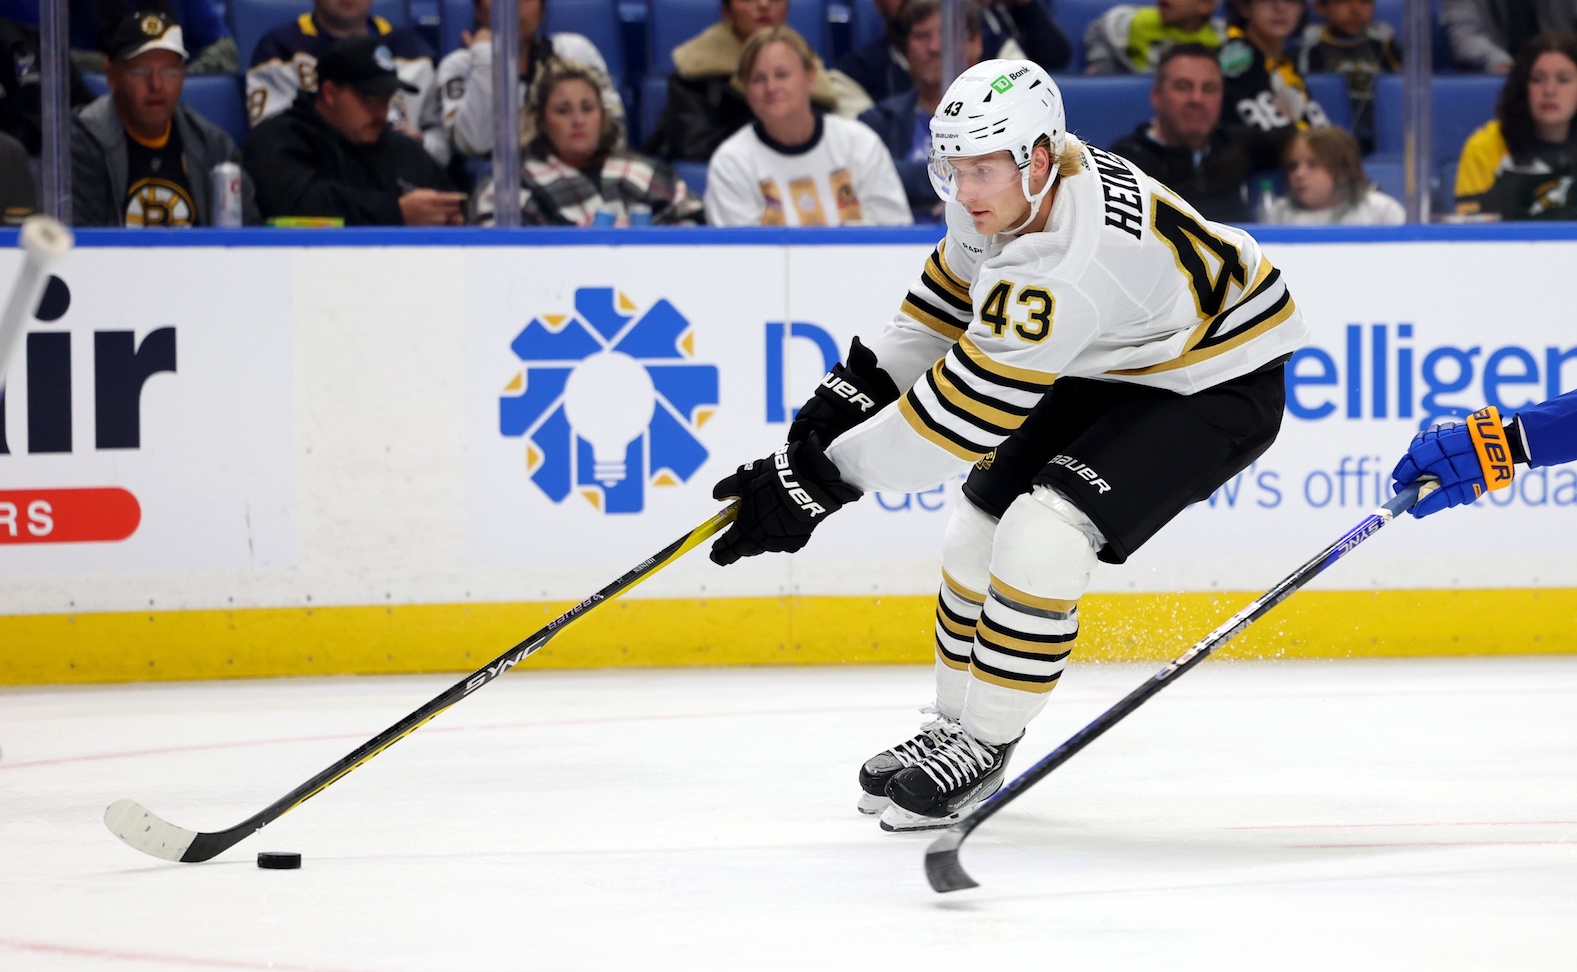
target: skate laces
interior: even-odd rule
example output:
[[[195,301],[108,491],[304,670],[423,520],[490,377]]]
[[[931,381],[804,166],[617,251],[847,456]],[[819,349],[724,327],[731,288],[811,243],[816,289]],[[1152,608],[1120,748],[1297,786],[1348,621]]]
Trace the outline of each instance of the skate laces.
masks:
[[[901,766],[907,767],[919,764],[946,736],[952,723],[935,704],[920,708],[921,714],[933,716],[921,726],[921,730],[917,735],[893,747],[890,751],[898,760]]]
[[[945,735],[939,739],[937,747],[925,755],[918,765],[936,785],[944,791],[958,788],[990,770],[995,762],[997,748],[979,742],[958,724],[948,724],[944,728]]]

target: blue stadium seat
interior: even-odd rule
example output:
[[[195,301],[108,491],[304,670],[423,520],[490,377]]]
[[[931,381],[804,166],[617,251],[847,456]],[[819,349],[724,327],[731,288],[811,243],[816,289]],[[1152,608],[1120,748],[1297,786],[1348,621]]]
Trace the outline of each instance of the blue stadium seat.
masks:
[[[243,87],[244,79],[239,76],[230,74],[208,75],[189,74],[185,79],[181,101],[228,133],[239,146],[243,144],[248,129]],[[88,88],[97,96],[107,94],[109,90],[105,74],[85,71],[82,76]]]
[[[649,52],[647,74],[655,76],[665,76],[673,71],[672,50],[720,20],[720,0],[652,0],[649,15]],[[802,34],[814,51],[824,59],[829,55],[826,0],[789,0],[788,24]]]
[[[697,198],[703,198],[706,190],[708,174],[708,163],[702,162],[687,162],[682,161],[673,163],[676,172],[687,187]]]
[[[853,49],[862,49],[885,34],[887,24],[872,0],[852,0]]]
[[[475,20],[475,0],[441,0],[441,54],[446,54],[462,46],[462,32],[471,31]]]
[[[1149,95],[1153,79],[1149,75],[1100,77],[1080,76],[1059,76],[1055,79],[1064,96],[1069,130],[1088,143],[1101,148],[1108,148],[1117,140],[1132,133],[1138,125],[1153,116]]]
[[[616,0],[549,0],[546,6],[545,27],[549,33],[566,32],[580,34],[588,38],[602,55],[616,87],[621,85],[626,74],[626,61]]]
[[[312,10],[312,0],[230,0],[228,7],[229,23],[240,53],[243,69],[249,65],[258,41],[265,34]],[[387,20],[396,27],[408,27],[409,21],[405,0],[373,0],[372,13]]]
[[[630,134],[630,144],[639,145],[655,130],[656,124],[666,100],[667,88],[667,77],[659,75],[648,75],[643,80],[640,93],[639,130]]]
[[[1309,74],[1305,79],[1310,94],[1324,110],[1332,125],[1351,131],[1352,125],[1351,106],[1344,77],[1335,73]]]
[[[1504,82],[1503,77],[1478,75],[1449,75],[1432,79],[1431,152],[1435,165],[1458,158],[1465,140],[1475,130],[1493,118],[1495,105]],[[1375,155],[1399,155],[1403,150],[1404,113],[1403,80],[1400,76],[1386,76],[1378,79],[1375,112],[1376,134]]]

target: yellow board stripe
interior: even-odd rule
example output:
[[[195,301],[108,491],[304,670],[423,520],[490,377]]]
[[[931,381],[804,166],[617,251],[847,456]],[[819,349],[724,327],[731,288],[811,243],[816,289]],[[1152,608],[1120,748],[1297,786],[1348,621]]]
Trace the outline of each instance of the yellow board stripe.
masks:
[[[24,615],[0,618],[0,684],[17,685],[256,677],[431,672],[472,672],[567,609],[569,602],[409,605]],[[715,665],[931,663],[934,656],[935,594],[911,596],[621,599],[579,620],[515,670]],[[1221,658],[1279,659],[1577,654],[1577,588],[1546,589],[1341,591],[1301,591],[1216,654]],[[1257,596],[1258,592],[1086,594],[1080,601],[1079,660],[1163,662],[1176,657]]]

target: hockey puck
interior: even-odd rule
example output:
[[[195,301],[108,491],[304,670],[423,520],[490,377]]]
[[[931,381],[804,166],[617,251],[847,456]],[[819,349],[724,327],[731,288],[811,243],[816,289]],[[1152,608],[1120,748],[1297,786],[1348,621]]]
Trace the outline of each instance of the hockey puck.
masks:
[[[257,867],[267,869],[300,869],[302,862],[301,854],[293,852],[260,852],[257,856]]]

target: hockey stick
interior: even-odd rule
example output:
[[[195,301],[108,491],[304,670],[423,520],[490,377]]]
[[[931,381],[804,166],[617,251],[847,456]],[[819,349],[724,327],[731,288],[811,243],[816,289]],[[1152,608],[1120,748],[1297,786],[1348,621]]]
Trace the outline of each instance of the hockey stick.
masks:
[[[927,879],[935,891],[942,893],[979,886],[961,866],[958,856],[961,844],[978,826],[1138,708],[1151,697],[1221,647],[1270,610],[1437,487],[1432,480],[1408,486],[1330,546],[1250,604],[1156,674],[1006,786],[967,817],[952,825],[928,847],[924,860]]]
[[[36,215],[25,220],[18,235],[18,244],[25,252],[22,267],[0,317],[0,386],[4,385],[10,362],[28,321],[33,316],[50,277],[50,271],[72,248],[74,241],[71,231],[50,216]]]
[[[210,833],[193,831],[170,824],[131,799],[119,799],[105,810],[104,821],[109,830],[131,847],[152,856],[175,862],[199,862],[211,859],[298,806],[543,647],[557,633],[597,605],[617,597],[723,529],[734,519],[738,504],[732,504],[513,647],[256,814],[232,828]]]

